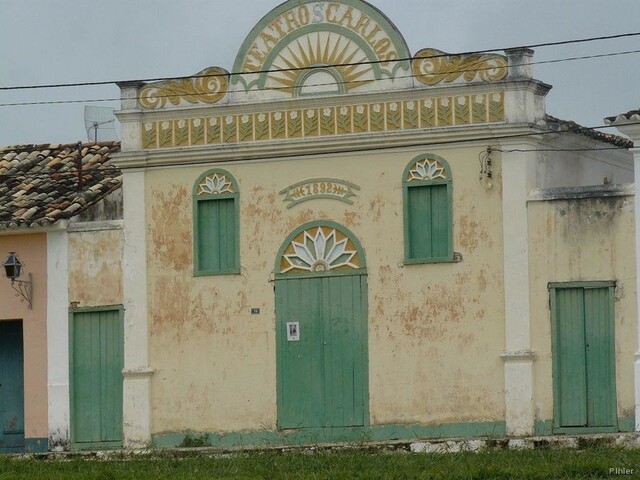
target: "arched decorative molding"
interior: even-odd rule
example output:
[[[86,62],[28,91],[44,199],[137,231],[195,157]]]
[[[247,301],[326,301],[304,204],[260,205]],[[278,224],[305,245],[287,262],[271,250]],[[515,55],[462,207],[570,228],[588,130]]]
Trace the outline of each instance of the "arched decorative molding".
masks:
[[[224,195],[234,195],[238,193],[238,187],[237,182],[231,174],[225,170],[221,169],[211,169],[200,176],[194,185],[193,192],[194,197],[210,196],[209,197]]]
[[[139,101],[140,106],[145,109],[156,109],[165,107],[168,103],[175,106],[185,103],[194,104],[202,103],[213,104],[218,102],[225,97],[228,91],[229,77],[229,72],[219,67],[211,67],[200,72],[190,78],[157,82],[146,85],[140,92]]]
[[[418,52],[412,61],[412,71],[418,81],[426,85],[432,86],[442,83],[451,83],[470,82],[478,80],[488,82],[503,80],[508,74],[508,65],[506,56],[494,54],[480,55],[476,54],[468,55],[448,55],[444,52],[434,49],[423,49]]]
[[[333,67],[331,75],[340,75],[341,92],[356,89],[377,79],[392,78],[400,71],[407,72],[410,68],[410,61],[395,61],[410,58],[410,53],[405,40],[390,20],[379,10],[363,0],[339,0],[331,2],[320,2],[313,0],[290,0],[277,7],[265,16],[248,35],[241,48],[234,64],[233,71],[245,73],[232,77],[232,85],[241,85],[248,91],[255,89],[271,89],[296,96],[304,85],[304,79],[309,76],[307,67],[319,67],[366,62],[362,65],[348,65]],[[288,70],[267,73],[266,70]]]
[[[406,184],[410,183],[414,184],[427,182],[440,181],[450,182],[452,178],[449,163],[443,158],[434,154],[423,154],[411,160],[405,169],[402,181]]]
[[[358,274],[363,272],[366,267],[364,251],[360,243],[353,233],[345,227],[335,222],[327,221],[315,221],[300,226],[290,234],[280,248],[276,259],[275,270],[276,276],[299,275],[309,275],[313,276],[331,274],[338,272]]]

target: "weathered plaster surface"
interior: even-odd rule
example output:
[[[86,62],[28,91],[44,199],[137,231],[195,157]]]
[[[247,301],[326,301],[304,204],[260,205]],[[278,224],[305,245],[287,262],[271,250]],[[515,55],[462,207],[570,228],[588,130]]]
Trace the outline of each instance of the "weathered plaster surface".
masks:
[[[122,230],[119,226],[112,230],[73,232],[69,234],[69,301],[79,307],[114,305],[123,303],[123,277],[122,264],[124,240]]]
[[[549,420],[553,418],[553,396],[551,342],[551,323],[548,282],[588,281],[601,280],[616,281],[615,309],[616,369],[618,412],[619,417],[628,418],[634,416],[634,388],[629,379],[633,378],[634,355],[636,350],[637,328],[636,298],[634,201],[632,196],[620,196],[573,200],[529,202],[530,270],[533,348],[536,353],[535,392],[536,418],[540,420]]]
[[[193,277],[191,190],[195,181],[208,167],[154,170],[146,174],[149,301],[149,366],[157,371],[151,381],[152,433],[190,430],[203,432],[272,429],[276,426],[276,370],[274,293],[271,278],[276,252],[288,234],[299,225],[312,220],[331,219],[354,231],[367,255],[369,294],[370,407],[372,423],[439,423],[473,421],[503,421],[504,413],[502,360],[498,356],[504,349],[504,311],[501,213],[499,189],[486,191],[479,183],[476,169],[467,168],[470,162],[477,162],[478,149],[433,149],[322,158],[222,166],[235,175],[240,187],[241,275]],[[402,172],[409,161],[420,153],[436,153],[450,162],[454,179],[454,250],[463,256],[462,263],[403,266]],[[288,210],[277,192],[296,181],[328,175],[352,182],[361,187],[353,206],[330,200],[313,200]],[[250,315],[250,307],[260,307],[261,315]]]
[[[24,361],[25,438],[48,438],[47,348],[47,242],[45,233],[28,235],[0,236],[0,253],[3,262],[6,258],[6,252],[15,251],[24,265],[24,274],[33,273],[33,309],[29,309],[26,303],[22,303],[11,288],[10,283],[4,276],[0,276],[0,320],[23,320]]]

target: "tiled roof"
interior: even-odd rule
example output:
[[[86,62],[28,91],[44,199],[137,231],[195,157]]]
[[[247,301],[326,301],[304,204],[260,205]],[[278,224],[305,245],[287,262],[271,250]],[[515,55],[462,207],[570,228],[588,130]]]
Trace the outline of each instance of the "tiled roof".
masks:
[[[572,121],[562,120],[550,115],[546,115],[547,126],[552,130],[557,131],[569,131],[578,134],[622,148],[633,148],[633,142],[625,137],[606,133],[590,128],[582,126]]]
[[[94,144],[83,144],[81,152],[82,158],[82,188],[79,192],[78,172],[76,164],[78,157],[77,144],[49,144],[0,147],[0,228],[9,228],[21,226],[50,225],[60,220],[71,218],[122,186],[122,173],[111,162],[111,154],[120,151],[120,142],[105,142]]]
[[[631,121],[637,122],[640,121],[640,110],[631,110],[629,112],[605,118],[605,122],[609,124],[622,123],[627,123]]]

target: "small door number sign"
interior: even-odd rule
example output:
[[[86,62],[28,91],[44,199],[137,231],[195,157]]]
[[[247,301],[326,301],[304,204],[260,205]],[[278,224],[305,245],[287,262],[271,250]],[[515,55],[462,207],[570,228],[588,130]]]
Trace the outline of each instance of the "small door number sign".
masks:
[[[295,342],[300,341],[300,337],[299,322],[289,322],[285,325],[287,325],[287,338],[289,342]]]

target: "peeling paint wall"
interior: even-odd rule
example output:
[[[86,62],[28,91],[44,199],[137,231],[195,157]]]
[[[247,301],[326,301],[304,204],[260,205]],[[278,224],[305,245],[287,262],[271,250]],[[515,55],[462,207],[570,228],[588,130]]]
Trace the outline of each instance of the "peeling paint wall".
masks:
[[[307,221],[327,219],[339,222],[355,233],[365,249],[368,268],[370,423],[442,423],[504,420],[503,365],[498,355],[504,350],[504,311],[500,177],[493,190],[485,190],[478,181],[478,149],[468,148],[340,155],[266,162],[214,165],[233,173],[240,187],[240,275],[193,277],[192,202],[191,193],[195,180],[210,167],[150,170],[146,174],[150,367],[156,370],[151,382],[152,433],[192,430],[201,432],[275,429],[276,421],[275,297],[271,280],[277,250],[290,232]],[[435,153],[450,162],[453,176],[454,250],[462,255],[462,263],[403,265],[402,174],[408,162],[421,153]],[[354,205],[324,199],[305,202],[288,210],[279,191],[299,181],[330,176],[360,185]],[[250,315],[250,307],[260,307],[261,315]],[[499,173],[500,159],[496,157],[493,168]]]
[[[553,419],[553,396],[551,342],[551,318],[548,287],[549,282],[589,281],[600,280],[617,282],[615,298],[616,372],[618,411],[619,417],[632,417],[634,410],[633,368],[637,327],[636,296],[634,202],[632,196],[618,196],[569,200],[530,202],[528,206],[529,214],[531,306],[533,348],[536,354],[534,388],[537,419],[545,421]]]
[[[69,303],[81,307],[114,305],[123,303],[123,287],[122,258],[124,242],[122,228],[114,225],[113,229],[106,229],[82,231],[70,231],[68,243],[69,275]]]
[[[24,352],[24,390],[25,438],[43,439],[48,437],[47,354],[47,247],[46,234],[21,235],[0,236],[0,263],[5,262],[7,253],[15,250],[24,267],[22,280],[26,280],[27,274],[31,273],[33,277],[33,309],[29,309],[27,303],[20,300],[12,289],[10,281],[0,274],[0,321],[9,320],[22,320]]]

